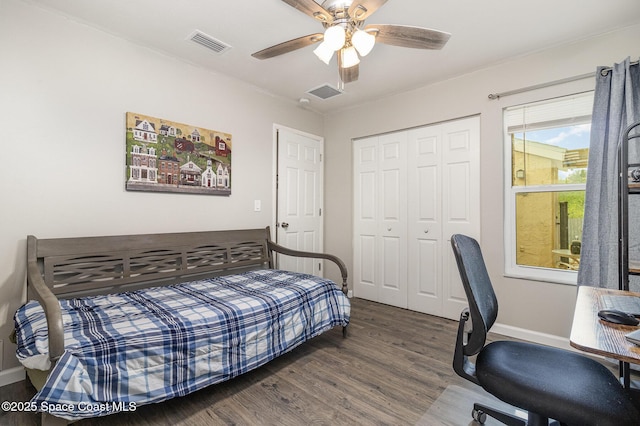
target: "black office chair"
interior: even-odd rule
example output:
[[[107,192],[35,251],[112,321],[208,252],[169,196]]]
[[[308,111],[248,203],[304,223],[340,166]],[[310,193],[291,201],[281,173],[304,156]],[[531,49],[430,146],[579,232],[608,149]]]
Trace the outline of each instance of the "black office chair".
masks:
[[[588,425],[640,425],[640,413],[615,375],[599,362],[576,353],[536,344],[511,341],[498,341],[485,345],[486,335],[496,320],[498,309],[498,303],[477,241],[467,236],[457,234],[452,236],[451,242],[469,305],[461,314],[453,363],[454,369],[458,375],[478,385],[502,401],[528,412],[528,421],[480,404],[474,404],[472,417],[482,424],[488,415],[507,425],[515,426],[519,425],[536,426],[549,424],[549,419],[554,419],[551,424],[583,426]],[[472,331],[465,331],[465,325],[471,317]],[[474,364],[469,358],[477,354]]]

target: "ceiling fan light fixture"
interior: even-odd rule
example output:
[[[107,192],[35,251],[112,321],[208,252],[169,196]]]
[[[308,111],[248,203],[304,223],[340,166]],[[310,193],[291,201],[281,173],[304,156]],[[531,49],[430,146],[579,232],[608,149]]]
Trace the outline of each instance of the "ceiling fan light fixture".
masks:
[[[353,34],[351,38],[351,42],[360,55],[364,57],[372,50],[375,44],[375,36],[363,30],[357,29]]]
[[[313,51],[316,56],[326,64],[329,65],[329,63],[333,55],[334,51],[333,49],[326,44],[326,42],[322,42]]]
[[[258,59],[265,59],[277,56],[321,42],[314,50],[314,54],[328,65],[336,52],[339,73],[341,85],[359,80],[359,59],[369,54],[377,43],[410,48],[439,50],[443,48],[452,34],[436,30],[414,26],[385,24],[365,25],[365,20],[389,0],[281,0],[290,6],[322,23],[324,32],[296,38],[261,50],[251,55]]]
[[[342,58],[341,62],[342,68],[349,68],[359,64],[360,62],[356,49],[352,46],[343,48],[340,52],[341,58]]]
[[[346,35],[345,31],[343,27],[339,25],[335,25],[327,28],[324,34],[324,43],[334,51],[338,51],[344,46],[346,39]]]

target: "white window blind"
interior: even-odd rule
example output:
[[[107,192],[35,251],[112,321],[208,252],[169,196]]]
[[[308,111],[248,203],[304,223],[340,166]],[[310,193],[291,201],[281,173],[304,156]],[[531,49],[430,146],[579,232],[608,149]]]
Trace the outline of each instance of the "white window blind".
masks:
[[[521,106],[515,106],[507,108],[504,115],[505,125],[508,133],[513,133],[579,124],[589,123],[591,119],[593,104],[593,91],[588,92],[551,100],[547,100]]]

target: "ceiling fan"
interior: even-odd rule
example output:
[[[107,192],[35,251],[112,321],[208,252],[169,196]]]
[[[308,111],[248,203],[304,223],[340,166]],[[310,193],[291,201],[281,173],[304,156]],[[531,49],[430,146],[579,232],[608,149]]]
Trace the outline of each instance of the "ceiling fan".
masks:
[[[364,21],[388,0],[325,0],[322,5],[312,0],[282,0],[287,4],[320,21],[326,32],[307,35],[272,46],[252,54],[256,59],[268,59],[320,42],[314,52],[319,59],[328,65],[335,51],[337,55],[339,73],[342,82],[347,83],[358,80],[360,57],[366,56],[371,50],[376,42],[403,47],[426,49],[441,49],[450,38],[450,34],[436,30],[412,26],[383,24],[375,25],[364,25]]]

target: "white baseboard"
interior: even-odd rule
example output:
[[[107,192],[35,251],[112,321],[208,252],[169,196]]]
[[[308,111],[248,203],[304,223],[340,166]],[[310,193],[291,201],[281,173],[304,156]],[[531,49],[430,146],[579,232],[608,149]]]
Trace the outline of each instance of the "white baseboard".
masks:
[[[491,332],[514,338],[563,349],[579,352],[575,348],[571,347],[568,338],[558,336],[534,331],[498,323],[495,323],[491,329]]]
[[[4,386],[24,380],[26,379],[26,374],[24,368],[19,366],[0,371],[0,387]]]

